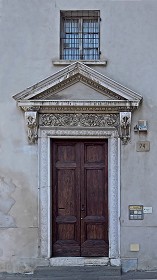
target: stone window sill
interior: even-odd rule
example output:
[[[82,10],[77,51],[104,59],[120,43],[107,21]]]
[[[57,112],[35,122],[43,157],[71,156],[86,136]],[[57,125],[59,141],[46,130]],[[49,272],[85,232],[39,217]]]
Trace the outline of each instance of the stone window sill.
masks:
[[[80,62],[84,63],[86,65],[102,66],[107,66],[107,60],[102,60],[104,61],[100,60],[77,60]],[[57,66],[68,65],[69,65],[76,62],[76,60],[59,60],[55,61],[52,61],[53,65]]]

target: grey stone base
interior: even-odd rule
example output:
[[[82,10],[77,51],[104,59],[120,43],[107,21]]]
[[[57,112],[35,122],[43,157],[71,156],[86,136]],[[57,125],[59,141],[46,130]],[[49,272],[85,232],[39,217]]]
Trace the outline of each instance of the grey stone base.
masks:
[[[90,266],[96,265],[100,265],[107,266],[109,263],[109,258],[103,257],[98,258],[90,257],[92,258],[78,257],[59,257],[55,258],[51,258],[50,261],[50,265],[53,266],[85,266],[92,265]]]
[[[116,259],[111,259],[104,257],[96,257],[98,258],[92,257],[58,257],[56,258],[50,258],[52,259],[46,258],[15,258],[12,261],[6,260],[0,262],[0,273],[2,272],[15,273],[27,273],[34,272],[34,269],[35,271],[37,267],[44,267],[42,268],[46,270],[49,268],[56,269],[61,267],[65,267],[65,271],[69,267],[73,268],[74,267],[79,269],[79,267],[83,269],[89,267],[93,268],[94,267],[98,267],[106,270],[107,269],[112,269],[112,271],[120,268],[120,260]]]
[[[93,277],[97,277],[93,279],[99,279],[97,278],[101,276],[103,280],[105,276],[112,276],[116,277],[121,275],[121,267],[101,266],[83,266],[85,267],[79,266],[72,267],[66,266],[68,267],[62,266],[64,267],[59,266],[57,267],[39,267],[35,270],[34,275],[42,277],[46,279],[51,276],[55,277],[60,276],[60,277],[63,276],[63,280],[65,276],[70,279],[73,279],[74,276],[84,276],[85,278],[85,275],[89,277],[88,279],[90,279]]]
[[[123,272],[134,271],[136,271],[138,266],[138,263],[136,258],[131,258],[133,259],[128,258],[127,260],[127,258],[123,258],[122,260],[121,258],[122,270]]]

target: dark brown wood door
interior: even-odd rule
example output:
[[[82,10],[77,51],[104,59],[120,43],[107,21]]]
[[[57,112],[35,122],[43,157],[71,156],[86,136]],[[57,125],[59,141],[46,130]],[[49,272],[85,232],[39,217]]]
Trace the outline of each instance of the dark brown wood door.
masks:
[[[52,230],[53,248],[52,247],[53,256],[108,256],[108,146],[107,140],[56,140],[52,142],[52,189],[53,211],[53,226]]]

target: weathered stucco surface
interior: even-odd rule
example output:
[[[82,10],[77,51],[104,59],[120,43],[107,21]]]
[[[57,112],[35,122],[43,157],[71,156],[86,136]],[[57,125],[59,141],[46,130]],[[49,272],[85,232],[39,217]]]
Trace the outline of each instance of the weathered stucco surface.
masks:
[[[16,227],[16,224],[14,219],[10,214],[9,216],[9,212],[14,204],[15,204],[15,200],[11,197],[12,194],[15,190],[15,186],[10,182],[8,183],[4,181],[4,178],[0,178],[0,227],[3,228]]]
[[[38,265],[47,264],[45,260],[40,260],[40,248],[38,213],[38,145],[28,145],[23,113],[17,106],[12,96],[17,93],[51,75],[64,66],[54,66],[51,62],[59,59],[59,32],[60,10],[87,9],[99,9],[101,14],[101,59],[108,59],[107,67],[93,66],[95,70],[100,72],[142,95],[144,100],[142,106],[133,113],[131,139],[130,144],[121,146],[121,237],[121,259],[138,259],[138,269],[157,269],[156,239],[157,223],[157,211],[156,200],[157,196],[156,179],[156,163],[157,147],[156,143],[157,111],[156,84],[157,58],[156,54],[157,36],[156,24],[157,0],[134,1],[108,0],[88,0],[84,1],[70,0],[13,0],[0,0],[0,34],[2,39],[0,45],[1,60],[0,65],[0,199],[0,271],[27,271]],[[128,208],[130,204],[149,206],[153,206],[153,213],[144,215],[144,221],[128,221]],[[148,121],[148,133],[134,133],[133,128],[141,118]],[[142,140],[150,140],[150,152],[136,152],[136,142]],[[82,97],[82,87],[75,84],[74,88],[76,96]],[[131,243],[139,243],[139,252],[130,252]],[[73,94],[73,89],[67,89],[59,95]],[[92,90],[92,99],[95,94]]]

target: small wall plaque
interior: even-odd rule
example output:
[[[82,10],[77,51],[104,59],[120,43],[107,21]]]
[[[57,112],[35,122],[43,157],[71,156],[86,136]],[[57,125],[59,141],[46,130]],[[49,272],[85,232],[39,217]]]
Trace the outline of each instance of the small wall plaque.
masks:
[[[138,141],[136,144],[136,151],[139,152],[146,152],[150,151],[150,142],[148,141]]]
[[[129,220],[143,220],[144,217],[143,212],[143,205],[129,205]]]
[[[152,207],[143,207],[143,213],[146,214],[152,214]]]

